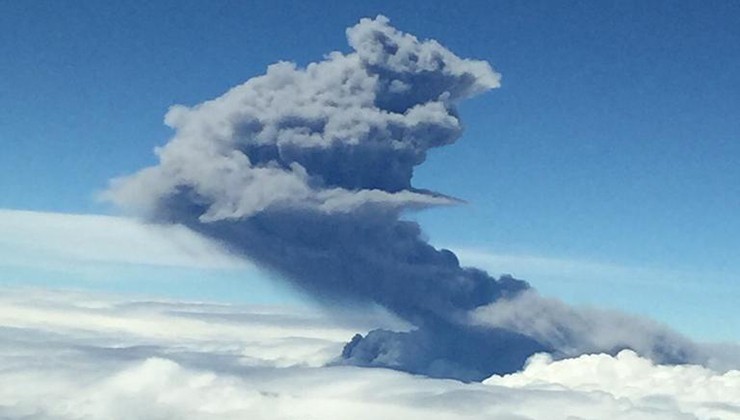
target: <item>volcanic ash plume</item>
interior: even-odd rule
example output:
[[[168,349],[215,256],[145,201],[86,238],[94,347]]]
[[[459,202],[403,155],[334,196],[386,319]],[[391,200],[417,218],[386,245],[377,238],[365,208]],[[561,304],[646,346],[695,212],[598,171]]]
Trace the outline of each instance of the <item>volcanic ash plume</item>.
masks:
[[[216,99],[191,107],[173,106],[164,119],[175,131],[174,138],[156,151],[160,164],[113,182],[106,196],[118,205],[157,221],[180,223],[229,245],[233,250],[275,272],[323,302],[377,303],[417,326],[410,332],[373,331],[365,337],[357,336],[344,348],[344,363],[389,367],[437,376],[474,380],[519,369],[530,354],[544,350],[557,352],[549,340],[506,326],[471,321],[473,311],[497,301],[512,301],[530,286],[509,276],[496,280],[479,269],[461,267],[452,251],[435,249],[424,240],[417,224],[399,218],[405,210],[457,203],[450,197],[411,186],[414,167],[424,162],[428,149],[453,143],[462,132],[455,106],[460,101],[499,86],[499,77],[486,62],[460,58],[433,40],[421,41],[390,26],[387,18],[380,16],[363,20],[346,31],[353,53],[332,52],[323,60],[301,68],[285,61],[270,66],[264,75],[253,78]]]

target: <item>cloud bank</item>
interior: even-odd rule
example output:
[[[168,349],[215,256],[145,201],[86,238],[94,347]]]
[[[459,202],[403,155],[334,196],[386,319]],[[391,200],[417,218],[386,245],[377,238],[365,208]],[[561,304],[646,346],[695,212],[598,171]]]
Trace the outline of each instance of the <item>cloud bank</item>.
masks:
[[[54,262],[81,263],[104,263],[215,269],[242,269],[252,266],[248,261],[230,254],[219,244],[193,232],[183,226],[143,223],[137,220],[110,216],[54,213],[0,209],[0,264],[10,266],[37,266]]]
[[[459,102],[499,86],[499,75],[484,61],[460,58],[434,40],[422,40],[393,28],[386,17],[364,19],[346,31],[351,53],[334,52],[302,69],[286,61],[270,66],[265,74],[253,78],[217,98],[192,107],[173,106],[164,120],[176,132],[167,144],[156,150],[160,163],[113,182],[104,197],[155,221],[180,223],[223,243],[231,250],[276,273],[320,301],[330,304],[378,304],[417,327],[411,331],[373,330],[365,336],[357,335],[343,348],[341,364],[386,367],[438,377],[477,381],[496,373],[510,373],[520,369],[531,354],[546,351],[560,358],[594,351],[616,352],[629,347],[656,361],[669,363],[706,362],[707,356],[677,334],[629,318],[601,317],[600,329],[615,326],[629,332],[607,341],[588,338],[596,330],[584,316],[571,316],[542,300],[528,299],[532,313],[553,318],[534,327],[510,322],[471,322],[471,314],[491,305],[507,312],[519,307],[496,302],[522,302],[516,298],[530,289],[527,283],[507,275],[496,279],[480,269],[461,266],[455,253],[429,245],[416,223],[401,219],[403,211],[458,202],[445,195],[412,187],[413,168],[423,163],[429,150],[455,142],[463,130],[456,107]]]
[[[524,370],[508,376],[494,376],[479,384],[423,377],[384,369],[364,369],[348,366],[324,367],[341,348],[346,335],[371,323],[384,324],[384,319],[363,320],[273,307],[252,307],[169,301],[134,300],[69,292],[3,289],[0,295],[0,417],[7,419],[217,419],[404,419],[539,419],[598,418],[621,419],[728,419],[740,417],[740,370],[721,373],[698,366],[659,366],[626,350],[615,357],[603,354],[556,361],[543,354],[532,357]]]

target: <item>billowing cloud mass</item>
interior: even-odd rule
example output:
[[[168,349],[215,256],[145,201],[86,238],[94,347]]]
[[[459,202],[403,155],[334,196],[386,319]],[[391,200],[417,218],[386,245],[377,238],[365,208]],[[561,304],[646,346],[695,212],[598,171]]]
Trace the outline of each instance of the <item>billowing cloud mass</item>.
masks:
[[[257,420],[320,419],[517,419],[727,419],[740,418],[740,370],[720,373],[698,366],[659,366],[626,350],[615,357],[603,354],[556,361],[544,354],[532,357],[523,371],[474,383],[429,378],[383,369],[365,369],[349,366],[325,367],[341,349],[346,335],[369,324],[395,327],[387,318],[345,317],[273,307],[253,307],[189,302],[137,300],[77,293],[27,289],[0,289],[0,418],[11,420],[30,419],[80,420],[95,419],[253,419]]]
[[[113,202],[156,221],[180,223],[222,242],[232,250],[277,273],[322,302],[381,305],[416,326],[412,331],[375,330],[364,337],[358,335],[342,350],[342,363],[387,367],[439,377],[480,380],[494,373],[509,373],[521,368],[528,357],[543,350],[563,357],[593,351],[615,352],[631,347],[659,362],[705,361],[687,341],[674,334],[662,334],[662,328],[641,327],[608,342],[584,338],[594,330],[589,327],[569,327],[566,316],[548,325],[556,328],[564,321],[568,335],[550,340],[553,331],[542,333],[516,324],[471,322],[471,312],[499,301],[512,299],[530,288],[526,282],[506,276],[496,279],[479,269],[462,267],[454,253],[428,245],[416,223],[400,219],[403,211],[457,202],[453,198],[411,186],[414,167],[424,162],[429,149],[450,144],[460,138],[462,126],[455,106],[461,101],[499,86],[499,75],[484,61],[460,58],[434,40],[422,40],[394,29],[385,17],[363,20],[346,31],[351,53],[334,52],[302,69],[287,61],[270,66],[265,74],[251,79],[221,96],[193,107],[173,106],[164,120],[176,132],[170,141],[156,151],[160,163],[115,181],[104,195]],[[537,312],[549,317],[557,312],[546,310]]]
[[[355,52],[351,54],[331,53],[326,60],[299,69],[293,63],[283,62],[270,66],[266,74],[234,88],[221,97],[194,107],[173,106],[164,121],[178,133],[166,146],[157,151],[161,164],[115,183],[110,196],[115,202],[160,216],[170,203],[163,202],[166,198],[183,195],[199,207],[198,219],[203,222],[245,219],[265,212],[286,211],[312,211],[327,214],[393,209],[451,203],[451,198],[413,189],[410,184],[413,167],[423,162],[429,149],[451,143],[460,136],[461,127],[453,107],[458,101],[498,86],[499,77],[486,62],[461,59],[434,41],[422,42],[389,26],[387,18],[365,19],[347,31],[348,40]]]

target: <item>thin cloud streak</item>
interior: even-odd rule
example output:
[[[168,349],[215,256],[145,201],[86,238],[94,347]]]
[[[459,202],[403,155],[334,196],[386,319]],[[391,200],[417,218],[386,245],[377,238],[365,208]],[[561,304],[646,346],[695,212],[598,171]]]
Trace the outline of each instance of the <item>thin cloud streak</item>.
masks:
[[[613,263],[547,256],[520,254],[500,253],[477,249],[461,247],[453,247],[463,263],[479,266],[494,273],[503,274],[510,274],[524,278],[538,278],[556,277],[562,280],[580,281],[584,279],[591,279],[598,278],[602,281],[617,281],[630,283],[641,282],[648,278],[652,283],[668,283],[664,278],[678,275],[681,273],[665,269],[638,267]]]
[[[39,265],[73,263],[104,263],[214,269],[246,269],[255,267],[244,259],[231,254],[222,246],[182,226],[147,224],[135,219],[101,215],[84,215],[0,209],[0,249],[4,250],[0,256],[0,264],[6,265],[39,267]]]

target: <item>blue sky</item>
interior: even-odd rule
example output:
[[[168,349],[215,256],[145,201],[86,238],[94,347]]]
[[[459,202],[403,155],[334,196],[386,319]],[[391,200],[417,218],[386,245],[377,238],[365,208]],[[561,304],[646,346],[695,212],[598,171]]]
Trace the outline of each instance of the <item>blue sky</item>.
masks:
[[[191,105],[216,96],[264,70],[267,65],[281,59],[306,64],[333,50],[347,51],[344,29],[362,17],[385,13],[397,27],[423,38],[434,38],[461,56],[488,60],[503,76],[502,87],[461,105],[466,132],[458,143],[435,151],[415,175],[415,185],[463,198],[469,204],[414,214],[435,244],[466,250],[461,257],[491,269],[525,277],[545,294],[580,303],[621,308],[653,316],[697,336],[739,340],[740,326],[734,304],[740,296],[740,219],[740,164],[740,94],[740,5],[732,2],[463,2],[216,2],[0,2],[0,141],[0,208],[67,213],[109,213],[113,210],[93,199],[110,179],[154,162],[152,147],[163,144],[171,134],[161,121],[168,106],[178,103]],[[233,297],[235,276],[216,270],[203,274],[214,277],[208,299]],[[136,278],[163,276],[160,271],[138,268]],[[179,289],[169,283],[156,291],[180,297]],[[4,267],[5,277],[30,278]],[[119,290],[122,279],[108,282],[110,289]],[[57,285],[72,284],[71,279],[58,276]],[[189,297],[200,293],[195,282]]]

